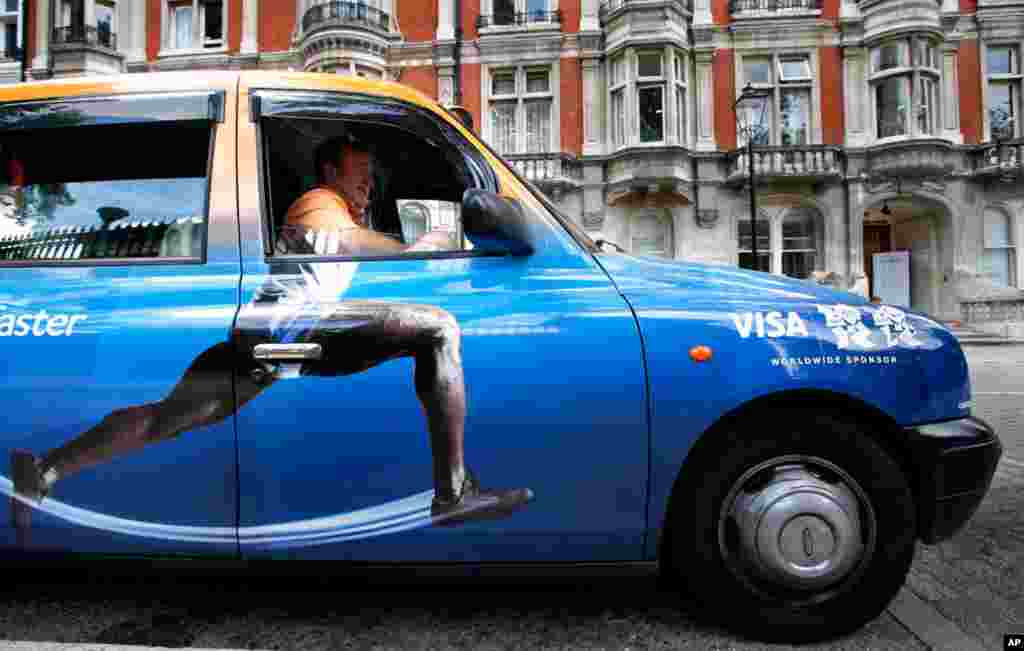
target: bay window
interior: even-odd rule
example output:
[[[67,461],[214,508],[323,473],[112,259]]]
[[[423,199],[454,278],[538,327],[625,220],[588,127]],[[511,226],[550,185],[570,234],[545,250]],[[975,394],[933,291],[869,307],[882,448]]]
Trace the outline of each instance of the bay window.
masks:
[[[226,43],[225,29],[226,21],[226,3],[221,0],[169,0],[165,5],[165,14],[167,29],[165,35],[165,48],[171,50],[216,49],[222,48]]]
[[[658,51],[652,52],[639,52],[636,57],[637,65],[637,90],[639,129],[640,143],[664,142],[665,122],[665,83],[663,67],[663,53]]]
[[[939,126],[938,113],[939,102],[940,64],[939,56],[935,42],[921,36],[882,43],[871,50],[871,75],[870,80],[876,124],[876,138],[881,139],[903,136],[935,136]]]
[[[687,120],[687,61],[685,53],[667,47],[655,48],[647,47],[626,50],[608,60],[608,122],[611,147],[616,149],[635,144],[666,144],[670,142],[685,145],[689,144]]]
[[[491,69],[488,97],[489,129],[488,140],[499,154],[541,153],[554,151],[555,147],[552,136],[553,86],[550,67],[525,67]]]
[[[796,146],[810,143],[813,79],[809,56],[801,54],[780,54],[767,56],[751,56],[743,58],[743,79],[754,87],[767,92],[766,96],[758,100],[751,109],[756,114],[765,115],[765,127],[745,137],[753,137],[754,145],[771,145]]]
[[[1020,106],[1021,78],[1019,51],[1018,46],[988,46],[986,59],[988,83],[988,95],[989,139],[993,140],[1014,138],[1020,135],[1020,127],[1017,118]]]

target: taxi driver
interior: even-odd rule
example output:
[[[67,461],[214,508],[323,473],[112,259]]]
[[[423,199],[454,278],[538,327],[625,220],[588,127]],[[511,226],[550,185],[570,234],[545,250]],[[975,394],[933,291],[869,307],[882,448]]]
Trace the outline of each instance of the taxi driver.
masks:
[[[241,313],[231,341],[222,342],[201,353],[166,397],[160,401],[116,410],[80,436],[39,456],[23,450],[11,451],[12,478],[17,494],[41,502],[56,481],[138,449],[223,420],[284,376],[282,369],[253,359],[252,348],[261,343],[297,342],[322,344],[323,358],[301,362],[298,375],[341,376],[362,372],[394,358],[414,357],[414,388],[425,412],[433,459],[434,496],[431,514],[437,524],[454,524],[469,520],[504,517],[533,498],[529,489],[484,490],[464,462],[466,399],[461,353],[461,330],[454,316],[438,306],[342,299],[358,263],[300,263],[300,274],[272,275]],[[365,213],[373,185],[373,157],[367,147],[350,138],[335,138],[318,146],[315,157],[318,185],[298,198],[289,208],[276,245],[279,251],[313,254],[318,233],[330,232],[336,255],[447,250],[454,245],[451,233],[430,231],[408,246],[367,228]],[[16,527],[28,527],[31,511],[15,500],[12,508]],[[235,387],[230,381],[232,368],[237,370]]]

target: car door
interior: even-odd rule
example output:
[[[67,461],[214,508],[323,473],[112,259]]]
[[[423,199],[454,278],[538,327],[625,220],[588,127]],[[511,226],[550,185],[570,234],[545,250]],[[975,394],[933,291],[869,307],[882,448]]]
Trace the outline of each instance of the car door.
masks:
[[[260,112],[240,121],[240,188],[243,242],[243,292],[237,340],[250,342],[239,359],[265,344],[282,352],[272,366],[276,380],[239,410],[240,542],[243,555],[381,561],[516,561],[625,560],[640,558],[645,524],[648,437],[641,344],[632,314],[607,277],[534,198],[519,204],[544,243],[529,255],[491,248],[479,239],[474,250],[359,257],[280,255],[270,244],[272,230],[286,207],[257,199],[303,192],[277,176],[276,169],[309,169],[282,149],[304,146],[303,133],[321,137],[348,120],[385,135],[392,128],[405,139],[377,147],[376,164],[388,167],[390,190],[378,190],[378,199],[402,220],[389,230],[410,237],[430,228],[460,228],[458,193],[443,190],[433,197],[426,188],[445,184],[437,169],[451,160],[468,187],[526,193],[506,169],[496,171],[452,123],[407,103],[346,93],[255,90],[247,103],[244,76],[240,104]],[[285,337],[267,338],[271,322],[295,317],[295,310],[260,306],[267,285],[311,287],[314,278],[341,278],[341,292],[307,291],[305,314],[322,325],[353,301],[427,309],[430,315],[442,314],[460,342],[465,394],[465,461],[484,488],[528,489],[533,499],[502,517],[441,527],[434,518],[432,469],[439,453],[431,442],[427,361],[401,350],[391,360],[329,376],[287,358],[305,352],[280,348]],[[380,342],[338,343],[326,336],[323,355],[357,355]],[[377,229],[388,231],[387,221],[375,204],[371,217]],[[315,338],[307,334],[291,340],[303,346]],[[302,122],[290,132],[288,120]]]
[[[151,92],[130,81],[103,85],[107,95],[5,104],[0,109],[0,143],[5,171],[0,222],[0,385],[0,492],[0,546],[19,549],[128,554],[171,553],[237,554],[235,440],[230,403],[218,412],[210,407],[212,395],[231,397],[231,361],[210,352],[227,340],[235,314],[240,273],[234,169],[234,88],[226,78],[222,88]]]

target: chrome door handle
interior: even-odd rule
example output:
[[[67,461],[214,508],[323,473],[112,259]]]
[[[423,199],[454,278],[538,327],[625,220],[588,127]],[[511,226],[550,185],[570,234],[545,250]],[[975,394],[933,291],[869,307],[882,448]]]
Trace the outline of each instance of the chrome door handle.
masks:
[[[319,360],[322,356],[322,348],[320,344],[310,343],[300,343],[296,344],[259,344],[254,347],[253,353],[254,359],[267,360],[288,361]]]

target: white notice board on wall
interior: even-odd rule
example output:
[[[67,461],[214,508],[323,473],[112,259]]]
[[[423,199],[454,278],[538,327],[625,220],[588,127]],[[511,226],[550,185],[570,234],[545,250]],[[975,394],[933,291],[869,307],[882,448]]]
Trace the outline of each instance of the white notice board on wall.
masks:
[[[873,275],[873,294],[886,304],[910,308],[910,251],[897,251],[895,252],[876,253],[872,255]]]

